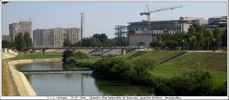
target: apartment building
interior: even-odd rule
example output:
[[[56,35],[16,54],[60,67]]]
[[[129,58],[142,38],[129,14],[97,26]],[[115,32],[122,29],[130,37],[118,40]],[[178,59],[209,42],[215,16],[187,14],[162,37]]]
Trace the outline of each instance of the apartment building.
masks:
[[[59,28],[45,29],[38,29],[34,30],[34,38],[35,42],[34,40],[35,47],[40,48],[46,47],[45,48],[51,47],[58,48],[63,47],[64,40],[67,39],[69,40],[71,44],[75,44],[79,42],[80,40],[81,42],[81,37],[80,28],[63,28],[57,27]]]
[[[32,25],[32,21],[21,21],[17,23],[13,23],[9,24],[9,36],[11,41],[14,41],[15,40],[15,36],[19,33],[26,33],[30,35],[30,37],[32,40],[33,42],[33,36]]]

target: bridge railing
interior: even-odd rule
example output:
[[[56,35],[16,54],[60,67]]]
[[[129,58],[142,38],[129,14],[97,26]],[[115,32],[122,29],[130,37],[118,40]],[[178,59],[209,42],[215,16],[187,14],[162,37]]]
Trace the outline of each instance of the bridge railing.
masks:
[[[119,49],[132,48],[140,48],[137,46],[116,46],[112,47],[44,47],[46,48],[40,47],[34,47],[29,49],[36,49],[34,50],[43,49]]]

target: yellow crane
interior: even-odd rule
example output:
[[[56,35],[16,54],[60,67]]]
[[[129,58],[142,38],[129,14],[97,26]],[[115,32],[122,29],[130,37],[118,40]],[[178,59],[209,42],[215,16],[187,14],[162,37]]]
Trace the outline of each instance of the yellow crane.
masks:
[[[146,11],[142,12],[140,12],[141,17],[143,15],[147,15],[147,21],[148,29],[146,30],[151,31],[150,17],[150,14],[153,13],[167,10],[172,10],[183,7],[182,5],[178,6],[165,8],[152,10],[149,10],[148,5],[146,5]]]

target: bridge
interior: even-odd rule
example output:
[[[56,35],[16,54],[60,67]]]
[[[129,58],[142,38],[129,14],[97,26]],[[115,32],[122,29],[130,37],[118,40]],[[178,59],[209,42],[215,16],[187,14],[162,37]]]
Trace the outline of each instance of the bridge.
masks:
[[[19,70],[20,72],[27,73],[73,73],[71,72],[78,73],[76,72],[81,73],[90,73],[93,71],[91,69],[87,68],[76,68],[78,69],[70,70]]]
[[[81,52],[89,54],[95,56],[99,56],[114,55],[125,55],[127,51],[128,52],[132,51],[138,48],[139,47],[133,46],[131,46],[126,47],[36,47],[30,48],[29,47],[30,51],[35,52],[39,52],[52,53],[57,52],[61,53],[65,51],[66,49],[70,49],[74,51],[75,52],[81,51]]]

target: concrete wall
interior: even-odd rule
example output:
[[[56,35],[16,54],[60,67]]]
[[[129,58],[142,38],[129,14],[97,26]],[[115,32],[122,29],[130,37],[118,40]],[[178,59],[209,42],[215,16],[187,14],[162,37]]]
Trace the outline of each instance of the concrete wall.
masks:
[[[132,46],[139,46],[141,42],[144,43],[145,43],[146,47],[150,47],[150,42],[151,44],[153,37],[152,39],[153,35],[151,34],[131,34],[127,35],[129,36],[129,45]]]

